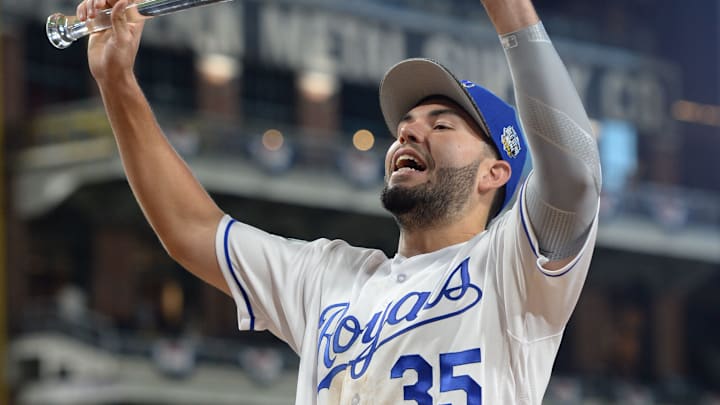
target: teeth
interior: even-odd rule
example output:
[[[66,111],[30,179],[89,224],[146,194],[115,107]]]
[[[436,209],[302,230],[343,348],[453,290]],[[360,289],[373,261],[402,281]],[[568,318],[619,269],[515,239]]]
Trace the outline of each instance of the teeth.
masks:
[[[415,158],[409,155],[400,155],[396,161],[396,167],[401,168],[401,163],[408,160],[416,163],[416,165],[420,165],[419,164]]]

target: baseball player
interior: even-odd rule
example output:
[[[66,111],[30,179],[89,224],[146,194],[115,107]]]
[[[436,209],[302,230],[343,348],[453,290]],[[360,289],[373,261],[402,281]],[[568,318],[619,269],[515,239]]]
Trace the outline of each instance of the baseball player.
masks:
[[[499,35],[512,73],[522,126],[511,107],[476,83],[458,80],[438,62],[422,59],[404,60],[389,70],[380,86],[380,103],[387,125],[396,139],[385,155],[386,178],[381,202],[394,216],[401,230],[397,254],[389,258],[378,250],[353,247],[340,240],[295,241],[272,235],[232,219],[216,206],[163,136],[132,72],[143,24],[128,24],[121,11],[127,0],[84,0],[76,10],[81,19],[95,16],[96,10],[113,6],[113,29],[90,37],[88,53],[90,69],[98,84],[118,145],[129,182],[144,212],[169,254],[194,274],[235,298],[241,330],[268,330],[286,342],[301,357],[296,400],[298,404],[541,404],[564,329],[584,283],[595,241],[601,176],[597,147],[585,111],[565,69],[536,14],[530,0],[487,0],[483,3]],[[520,175],[531,145],[535,168],[523,183]]]

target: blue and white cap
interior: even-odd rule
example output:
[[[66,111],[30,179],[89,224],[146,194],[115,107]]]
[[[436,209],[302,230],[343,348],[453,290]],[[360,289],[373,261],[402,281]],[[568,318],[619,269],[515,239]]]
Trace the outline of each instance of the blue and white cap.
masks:
[[[470,81],[460,81],[445,67],[430,59],[415,58],[402,61],[389,69],[380,85],[380,105],[386,123],[393,136],[397,136],[397,127],[403,117],[421,101],[431,96],[443,96],[452,100],[462,107],[476,122],[485,133],[492,139],[501,158],[511,165],[511,176],[506,185],[505,197],[500,212],[508,205],[519,185],[527,157],[528,150],[515,109],[488,90]]]

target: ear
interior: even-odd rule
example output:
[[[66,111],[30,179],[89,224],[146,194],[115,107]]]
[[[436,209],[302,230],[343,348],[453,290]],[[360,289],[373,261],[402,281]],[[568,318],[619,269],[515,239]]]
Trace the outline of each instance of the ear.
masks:
[[[486,159],[481,165],[478,182],[477,189],[480,193],[485,193],[492,190],[499,189],[507,183],[511,175],[511,168],[509,163],[503,160],[497,159]]]

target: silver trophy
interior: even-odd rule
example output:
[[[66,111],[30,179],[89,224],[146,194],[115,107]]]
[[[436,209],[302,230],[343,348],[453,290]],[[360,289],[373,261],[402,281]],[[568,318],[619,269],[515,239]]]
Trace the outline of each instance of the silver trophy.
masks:
[[[76,40],[93,33],[111,28],[111,9],[99,10],[95,18],[81,21],[74,16],[66,16],[60,13],[53,14],[48,17],[46,25],[47,36],[52,45],[59,49],[67,48]],[[125,10],[129,22],[135,22],[192,8],[223,2],[231,0],[147,0],[129,4]]]

